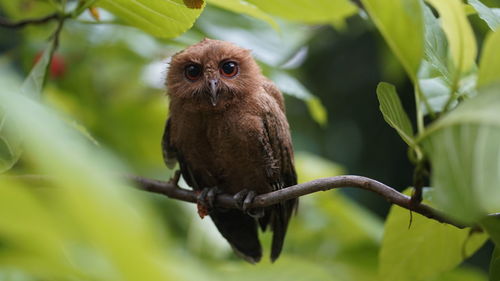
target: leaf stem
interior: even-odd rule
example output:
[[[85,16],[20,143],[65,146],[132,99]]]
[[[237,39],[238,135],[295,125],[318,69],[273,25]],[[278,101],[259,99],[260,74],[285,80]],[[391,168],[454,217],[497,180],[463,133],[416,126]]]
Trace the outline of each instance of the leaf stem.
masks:
[[[416,113],[417,131],[419,135],[423,133],[424,129],[423,111],[421,109],[421,99],[422,95],[418,84],[418,80],[416,79],[415,78],[414,83],[415,101]]]

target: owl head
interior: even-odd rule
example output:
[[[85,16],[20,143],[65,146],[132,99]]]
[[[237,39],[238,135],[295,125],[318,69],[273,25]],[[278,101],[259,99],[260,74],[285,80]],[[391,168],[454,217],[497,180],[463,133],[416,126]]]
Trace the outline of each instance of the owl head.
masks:
[[[209,39],[205,39],[200,42],[189,47],[173,56],[169,68],[166,81],[168,94],[172,102],[182,103],[184,110],[220,110],[254,92],[254,88],[258,87],[261,75],[259,67],[251,56],[250,51],[228,42]]]

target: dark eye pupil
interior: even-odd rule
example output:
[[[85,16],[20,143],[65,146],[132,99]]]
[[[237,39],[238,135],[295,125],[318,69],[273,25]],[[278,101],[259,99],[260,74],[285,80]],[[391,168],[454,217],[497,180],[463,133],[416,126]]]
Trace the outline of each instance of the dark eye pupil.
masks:
[[[223,64],[222,69],[225,74],[230,74],[234,73],[236,66],[237,65],[233,62],[227,62]]]
[[[191,79],[194,79],[200,76],[201,72],[201,67],[198,65],[190,65],[186,67],[186,76]]]

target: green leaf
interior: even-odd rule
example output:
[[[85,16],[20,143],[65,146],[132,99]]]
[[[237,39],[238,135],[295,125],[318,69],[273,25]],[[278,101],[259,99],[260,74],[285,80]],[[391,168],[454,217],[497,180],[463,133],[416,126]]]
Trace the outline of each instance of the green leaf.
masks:
[[[279,26],[273,18],[268,14],[262,11],[260,8],[249,2],[244,0],[208,0],[208,4],[209,3],[215,6],[241,14],[245,14],[250,16],[261,20],[266,22],[270,25],[276,30],[280,30]]]
[[[310,114],[313,119],[319,124],[323,126],[327,124],[327,111],[319,99],[311,94],[308,89],[303,86],[296,78],[283,71],[275,70],[270,75],[271,80],[275,82],[277,86],[283,93],[293,96],[306,102]]]
[[[382,82],[377,85],[377,97],[380,105],[380,109],[383,115],[386,122],[392,127],[396,130],[401,137],[410,147],[414,146],[413,132],[413,128],[411,123],[405,111],[402,106],[395,87],[388,83]]]
[[[314,1],[304,0],[297,0],[293,1],[281,0],[270,1],[266,0],[247,0],[266,12],[286,19],[296,21],[312,24],[331,23],[338,27],[342,27],[346,18],[356,13],[357,8],[354,4],[347,0],[318,0]]]
[[[424,95],[425,99],[421,101],[420,107],[424,114],[430,114],[429,109],[435,112],[441,112],[449,98],[451,85],[453,80],[450,74],[450,66],[448,57],[449,51],[446,36],[440,26],[439,21],[428,6],[424,5],[425,34],[424,55],[424,59],[420,67],[418,75],[418,81],[421,92]]]
[[[133,1],[123,0],[99,0],[96,4],[124,20],[128,24],[138,28],[157,37],[164,38],[170,38],[178,36],[190,28],[203,9],[204,5],[199,9],[192,9],[187,7],[182,0],[137,0]]]
[[[52,50],[54,48],[54,44],[52,41],[49,46],[45,49],[42,55],[30,72],[27,78],[26,78],[21,86],[21,93],[26,96],[37,99],[39,98],[42,91],[45,80],[47,69],[50,63]]]
[[[421,90],[425,95],[430,106],[434,112],[441,112],[447,101],[449,97],[450,92],[449,88],[449,84],[445,81],[443,76],[437,76],[439,77],[427,78],[423,78],[419,79],[420,87]],[[424,110],[424,113],[428,113],[425,106],[421,105]]]
[[[0,174],[12,168],[22,155],[22,139],[20,135],[14,132],[11,124],[12,118],[10,112],[10,108],[0,106]],[[45,74],[50,58],[51,47],[48,47],[22,84],[21,89],[21,93],[29,96],[33,98],[39,98],[45,77]],[[12,75],[10,70],[6,66],[2,65],[0,70],[2,83],[4,90],[12,93],[17,92],[16,77]]]
[[[500,189],[497,188],[500,183],[500,133],[500,101],[499,88],[491,88],[487,90],[480,90],[480,95],[464,102],[453,111],[431,126],[423,137],[423,144],[433,168],[431,180],[432,186],[436,188],[436,203],[451,216],[462,221],[473,222],[488,213],[500,210]]]
[[[467,19],[464,7],[460,0],[449,0],[445,1],[437,0],[427,0],[439,13],[442,27],[446,35],[451,51],[451,57],[458,74],[465,72],[471,68],[474,64],[477,52],[476,41],[471,27]]]
[[[22,152],[22,137],[13,130],[11,122],[11,109],[7,107],[0,107],[0,173],[7,171],[15,165],[21,156]],[[19,93],[34,99],[39,99],[40,97],[45,79],[47,69],[51,59],[52,50],[54,47],[54,42],[51,42],[45,50],[39,60],[32,69],[27,77],[21,85]],[[18,80],[10,74],[9,75],[10,70],[6,68],[4,69],[6,77],[2,78],[6,80],[2,85],[6,85],[4,90],[11,91],[13,95],[17,90],[12,81]],[[10,84],[11,88],[6,86]]]
[[[489,34],[485,40],[480,62],[477,86],[480,87],[487,86],[487,85],[500,82],[500,54],[499,50],[500,42],[500,30],[498,30]]]
[[[438,75],[433,75],[425,68],[432,67],[439,74],[444,77],[445,81],[451,85],[450,73],[448,65],[448,44],[446,38],[446,36],[440,26],[439,21],[434,15],[430,8],[424,5],[425,34],[424,57],[428,65],[422,65],[419,75],[420,78],[436,77]]]
[[[396,280],[401,281],[410,280],[414,281],[427,280],[452,269],[461,263],[466,257],[470,256],[480,248],[488,237],[483,233],[470,233],[470,229],[461,229],[434,221],[416,213],[412,213],[413,219],[410,227],[410,212],[398,206],[393,205],[386,220],[383,240],[380,252],[380,273],[383,280]],[[430,196],[426,191],[425,198]],[[410,192],[409,188],[406,193]]]
[[[8,114],[8,108],[4,105],[0,104],[0,173],[3,173],[11,168],[18,161],[22,151],[21,143],[22,143],[21,137],[13,132],[13,126],[9,122],[12,118]],[[0,61],[0,83],[4,91],[13,93],[18,89],[18,85],[20,82],[17,76],[13,75],[13,71],[7,67],[7,65],[2,61]]]
[[[492,216],[487,216],[480,221],[480,225],[487,231],[490,236],[491,240],[498,246],[500,245],[500,215],[499,217],[497,213],[496,215]]]
[[[468,0],[468,2],[477,12],[480,18],[484,20],[492,30],[496,30],[500,25],[500,9],[496,8],[490,8],[485,5],[478,0]]]
[[[500,250],[499,246],[496,246],[492,255],[489,267],[489,280],[492,281],[500,281]]]
[[[424,34],[422,4],[420,0],[388,0],[384,1],[376,0],[363,0],[362,2],[377,27],[394,53],[405,69],[410,78],[414,81],[416,81],[417,72],[419,68],[423,54],[424,44]]]
[[[309,112],[311,116],[316,122],[322,126],[326,126],[328,121],[328,114],[326,109],[319,98],[317,97],[312,97],[306,100],[306,101]]]

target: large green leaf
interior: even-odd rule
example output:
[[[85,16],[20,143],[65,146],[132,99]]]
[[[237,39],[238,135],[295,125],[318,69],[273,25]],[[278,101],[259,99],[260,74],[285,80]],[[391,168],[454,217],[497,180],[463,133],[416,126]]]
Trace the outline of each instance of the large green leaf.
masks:
[[[477,12],[480,18],[482,18],[488,25],[492,30],[496,30],[500,25],[500,9],[496,8],[490,8],[485,5],[478,0],[468,0],[468,2]]]
[[[275,20],[268,14],[262,11],[260,8],[249,2],[244,0],[208,0],[208,3],[219,7],[228,10],[238,13],[245,14],[264,21],[271,25],[274,29],[279,30],[279,27]]]
[[[409,227],[410,215],[409,210],[393,205],[391,209],[385,224],[384,236],[380,253],[380,273],[383,280],[396,280],[401,281],[410,280],[415,281],[428,280],[452,269],[458,265],[467,257],[473,254],[486,240],[488,236],[483,233],[476,233],[470,234],[470,229],[461,229],[434,221],[416,213],[412,213],[413,219]]]
[[[165,38],[170,38],[178,36],[190,28],[203,9],[205,2],[203,1],[203,6],[199,9],[187,7],[182,0],[136,0],[132,1],[124,0],[101,0],[95,4],[109,11],[120,18],[128,24],[141,29],[146,32],[158,37]]]
[[[451,57],[455,67],[458,71],[457,75],[470,69],[474,64],[477,52],[476,41],[471,27],[467,19],[464,7],[460,0],[449,0],[445,1],[439,0],[427,0],[439,13],[442,27],[446,35],[451,51]]]
[[[482,89],[479,95],[466,101],[449,114],[430,127],[423,139],[424,148],[432,164],[432,186],[436,188],[436,202],[454,218],[469,222],[473,222],[485,214],[500,210],[500,191],[498,187],[500,183],[500,141],[500,101],[499,88]]]
[[[390,47],[405,69],[408,75],[415,81],[423,54],[424,44],[424,32],[423,25],[422,4],[420,0],[388,0],[384,1],[376,0],[363,0],[362,2],[372,19]]]
[[[392,127],[396,130],[401,137],[410,147],[414,146],[413,132],[413,128],[411,123],[405,111],[402,106],[395,87],[389,83],[381,82],[377,88],[377,95],[379,102],[381,111],[383,115],[386,122]]]
[[[323,23],[331,23],[338,26],[343,26],[345,19],[353,14],[357,11],[357,7],[354,4],[347,0],[319,0],[315,1],[303,0],[297,0],[293,1],[281,0],[270,1],[266,0],[247,0],[268,13],[273,14],[286,19],[314,24]]]
[[[480,62],[477,85],[479,87],[485,86],[494,83],[500,83],[500,54],[499,50],[500,46],[500,30],[489,34],[485,40]]]

